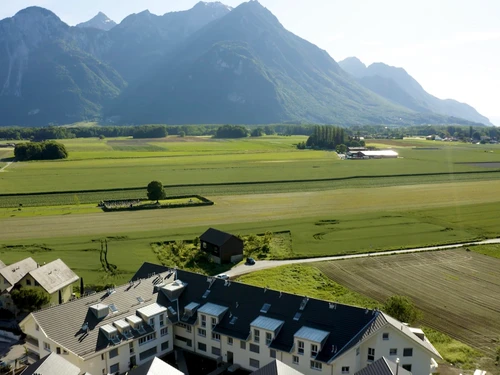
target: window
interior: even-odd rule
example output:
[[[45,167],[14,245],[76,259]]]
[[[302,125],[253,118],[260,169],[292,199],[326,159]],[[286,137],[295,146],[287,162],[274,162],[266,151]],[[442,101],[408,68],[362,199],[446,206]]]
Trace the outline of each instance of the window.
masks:
[[[185,342],[186,344],[186,346],[191,347],[192,345],[192,340],[184,337],[183,336],[175,335],[175,340],[182,341],[180,342]]]
[[[343,366],[342,369],[342,374],[349,374],[350,368],[349,366]]]
[[[117,363],[115,364],[110,366],[110,372],[111,374],[115,374],[115,373],[119,372],[119,363]]]
[[[199,342],[198,343],[198,350],[205,352],[206,352],[207,345],[203,343]]]
[[[244,350],[246,350],[246,342],[244,341],[240,341],[240,348]]]
[[[161,346],[161,351],[165,351],[165,350],[169,349],[169,341],[166,341],[162,343]]]
[[[403,367],[401,368],[403,368],[408,371],[411,372],[412,368],[412,365],[410,364],[405,364],[401,366]]]
[[[39,332],[39,328],[40,329],[38,324],[37,323],[35,327],[37,332],[38,330]]]
[[[56,353],[59,354],[61,354],[61,348],[59,347],[56,348]]]
[[[109,353],[109,357],[110,359],[115,357],[118,356],[119,352],[118,354],[118,348],[114,348],[116,349],[112,349]]]
[[[177,326],[181,328],[183,328],[188,332],[190,333],[192,330],[191,326],[183,323],[178,323]]]
[[[266,345],[270,345],[272,340],[272,334],[268,332],[266,334]]]
[[[270,352],[270,357],[272,358],[276,358],[276,350],[271,349]]]
[[[250,346],[250,348],[249,348],[251,352],[258,353],[260,352],[260,350],[259,346],[251,343]]]
[[[139,354],[140,360],[142,361],[150,357],[154,356],[157,352],[157,347],[155,346]]]
[[[201,325],[202,327],[206,327],[206,315],[201,315]]]
[[[135,350],[134,349],[134,344],[135,343],[131,342],[129,344],[129,350],[130,354],[133,354]]]
[[[358,348],[360,347],[356,348],[356,355],[357,357],[360,353],[360,348]]]
[[[389,333],[383,333],[382,337],[384,341],[385,340],[389,340]]]
[[[254,329],[254,341],[257,343],[261,342],[260,341],[260,331],[256,329]]]
[[[318,353],[318,345],[314,344],[311,344],[311,357],[316,357]]]
[[[298,341],[298,354],[303,355],[304,353],[304,342],[302,341]]]
[[[212,346],[212,354],[215,355],[220,356],[221,354],[221,349],[217,347]]]
[[[299,363],[299,357],[294,355],[293,358],[293,364],[294,364],[298,365]]]
[[[249,364],[251,367],[258,368],[260,367],[259,361],[255,359],[250,358],[249,360]]]
[[[160,327],[163,327],[165,323],[164,320],[164,315],[162,314],[160,315],[159,316]]]
[[[397,348],[391,348],[389,352],[389,355],[392,356],[396,356],[397,354]]]
[[[148,342],[152,341],[156,339],[156,333],[152,333],[140,338],[139,340],[139,344],[140,346]]]
[[[233,344],[233,339],[232,337],[228,337],[227,340],[227,344],[232,346]]]
[[[104,360],[104,354],[101,354],[101,360]]]
[[[404,348],[403,351],[403,357],[411,357],[413,354],[413,349],[411,348]]]
[[[149,324],[153,329],[154,327],[154,318],[150,318],[149,320]]]
[[[31,280],[30,279],[26,279],[26,285],[32,286],[31,285]]]
[[[198,328],[198,335],[202,337],[206,337],[206,330],[201,328]]]
[[[192,331],[192,327],[188,325],[187,324],[186,328],[185,328],[188,333],[191,333]]]
[[[217,319],[212,317],[211,320],[212,327],[216,325],[217,323]]]
[[[322,370],[322,364],[319,362],[311,360],[310,363],[311,370],[312,369],[320,371]]]
[[[368,353],[367,360],[370,361],[374,361],[375,355],[375,349],[373,348],[368,348]]]
[[[45,342],[44,341],[43,346],[44,350],[45,350],[50,352],[51,351],[50,344]]]
[[[169,335],[168,334],[168,327],[164,327],[166,328],[162,328],[160,331],[161,336]]]
[[[220,341],[220,334],[216,333],[212,333],[212,340],[216,341]]]

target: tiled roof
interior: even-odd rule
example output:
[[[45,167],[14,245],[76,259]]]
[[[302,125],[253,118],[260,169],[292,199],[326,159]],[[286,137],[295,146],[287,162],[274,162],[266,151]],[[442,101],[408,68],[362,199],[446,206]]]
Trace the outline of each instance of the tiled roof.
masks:
[[[152,282],[157,276],[152,276],[151,278],[117,287],[113,293],[102,292],[59,305],[35,312],[31,314],[45,333],[58,344],[78,355],[85,358],[112,345],[99,328],[136,314],[137,309],[153,304],[157,302],[165,306],[167,298],[161,293],[156,292]],[[98,303],[108,305],[114,304],[118,311],[115,315],[110,311],[104,319],[99,320],[89,307]],[[133,337],[138,337],[153,331],[148,325],[144,324],[147,333],[141,334],[132,329]],[[83,331],[82,327],[86,322],[88,326],[88,332]],[[141,305],[136,298],[141,297],[145,300]],[[120,336],[124,343],[126,338]],[[168,281],[173,281],[173,275]]]
[[[181,372],[160,359],[156,357],[152,360],[128,372],[129,375],[185,375]]]
[[[209,228],[207,231],[200,236],[200,240],[220,247],[221,246],[225,244],[233,235],[213,228]]]
[[[66,286],[71,284],[79,280],[79,278],[60,258],[54,261],[31,271],[30,274],[50,295]]]
[[[10,291],[14,285],[18,282],[27,274],[31,271],[37,268],[37,263],[30,257],[23,260],[2,268],[0,269],[0,273],[10,284],[12,286],[6,289]]]
[[[264,366],[250,375],[302,375],[302,373],[294,369],[289,366],[278,360],[275,360]]]
[[[412,375],[411,373],[400,366],[399,369],[397,364],[391,361],[384,357],[381,358],[374,362],[370,365],[355,373],[355,375],[397,375],[395,374],[402,375]]]
[[[80,375],[80,369],[68,361],[62,356],[54,353],[51,353],[26,368],[20,375]]]

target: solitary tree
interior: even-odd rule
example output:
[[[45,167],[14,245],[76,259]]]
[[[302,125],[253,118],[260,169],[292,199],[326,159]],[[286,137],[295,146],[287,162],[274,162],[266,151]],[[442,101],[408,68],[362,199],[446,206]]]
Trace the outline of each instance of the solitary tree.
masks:
[[[147,195],[148,199],[152,200],[156,200],[157,202],[161,199],[165,199],[166,195],[163,185],[160,181],[152,181],[148,184],[147,189]]]
[[[11,292],[11,296],[14,303],[20,310],[27,311],[31,312],[39,309],[50,302],[50,296],[46,291],[39,287],[23,287],[19,289],[13,289]]]
[[[403,296],[397,295],[393,295],[387,299],[384,305],[383,310],[388,314],[402,322],[412,324],[418,320],[422,318],[422,314],[414,305],[410,298]]]

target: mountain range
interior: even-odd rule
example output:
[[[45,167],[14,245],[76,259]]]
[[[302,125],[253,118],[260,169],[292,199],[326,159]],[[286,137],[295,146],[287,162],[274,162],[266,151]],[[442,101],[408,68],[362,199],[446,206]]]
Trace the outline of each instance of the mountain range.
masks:
[[[53,13],[40,7],[30,7],[0,22],[0,60],[0,125],[33,125],[62,124],[97,119],[111,123],[141,124],[146,123],[186,124],[191,123],[231,123],[258,124],[287,122],[332,123],[343,125],[360,124],[424,124],[428,123],[459,124],[490,123],[471,107],[451,100],[442,101],[425,92],[420,85],[403,70],[386,66],[367,67],[358,60],[348,59],[338,64],[323,50],[286,30],[272,13],[256,1],[249,1],[233,9],[219,2],[200,2],[191,9],[159,16],[146,11],[128,16],[118,26],[101,12],[88,22],[70,28]]]

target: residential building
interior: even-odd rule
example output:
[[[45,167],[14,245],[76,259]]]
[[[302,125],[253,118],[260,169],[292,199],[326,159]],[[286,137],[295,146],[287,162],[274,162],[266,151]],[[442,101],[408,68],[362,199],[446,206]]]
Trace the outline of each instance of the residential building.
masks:
[[[10,297],[9,292],[15,287],[29,287],[38,286],[45,290],[50,296],[50,301],[48,305],[58,304],[69,301],[72,297],[73,293],[73,284],[80,279],[60,258],[42,266],[38,264],[31,258],[27,258],[19,262],[4,267],[0,269],[0,285],[2,293],[0,297],[0,307],[4,307],[13,310],[14,306]]]
[[[200,249],[206,252],[210,255],[214,262],[221,264],[224,263],[237,263],[243,259],[243,249],[244,245],[242,240],[231,234],[217,230],[217,229],[210,228],[200,236]]]
[[[30,365],[21,372],[20,375],[79,375],[83,372],[78,367],[71,363],[61,356],[54,353],[50,353],[43,358]]]
[[[384,356],[392,360],[401,358],[401,368],[409,368],[413,375],[427,375],[436,370],[437,365],[433,358],[442,358],[425,336],[380,311],[349,306],[247,285],[184,271],[165,268],[160,274],[151,276],[151,268],[159,270],[157,265],[144,264],[129,284],[32,313],[21,322],[21,327],[27,335],[27,348],[31,352],[42,356],[50,351],[56,351],[82,370],[94,374],[123,373],[135,365],[142,365],[156,356],[160,357],[172,351],[175,346],[218,361],[238,365],[249,371],[255,371],[277,360],[303,374],[353,374]]]
[[[348,151],[346,155],[347,159],[373,159],[392,158],[396,158],[398,157],[398,153],[396,151],[392,150],[375,150],[371,151],[365,150],[367,151]]]
[[[303,374],[289,366],[278,360],[275,360],[271,362],[252,373],[251,375],[301,375]]]
[[[140,366],[129,371],[127,375],[184,375],[184,373],[171,366],[157,357],[154,358],[154,359]]]

